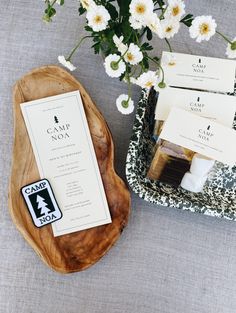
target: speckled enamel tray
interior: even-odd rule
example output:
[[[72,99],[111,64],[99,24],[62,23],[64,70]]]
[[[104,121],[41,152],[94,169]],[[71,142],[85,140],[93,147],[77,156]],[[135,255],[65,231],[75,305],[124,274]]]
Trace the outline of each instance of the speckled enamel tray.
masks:
[[[236,220],[236,166],[232,168],[217,162],[214,168],[210,174],[207,182],[202,193],[192,193],[180,188],[175,188],[170,185],[148,179],[146,175],[153,155],[152,151],[155,143],[151,140],[152,128],[149,121],[152,121],[155,108],[155,100],[157,96],[155,91],[147,92],[143,90],[137,108],[135,121],[133,127],[133,134],[130,143],[127,157],[126,168],[126,173],[127,179],[132,190],[136,193],[143,199],[149,202],[164,206],[173,207],[194,212],[199,212],[207,215],[226,218],[232,220]],[[235,117],[234,127],[236,130],[236,119]],[[236,97],[236,87],[234,94]]]

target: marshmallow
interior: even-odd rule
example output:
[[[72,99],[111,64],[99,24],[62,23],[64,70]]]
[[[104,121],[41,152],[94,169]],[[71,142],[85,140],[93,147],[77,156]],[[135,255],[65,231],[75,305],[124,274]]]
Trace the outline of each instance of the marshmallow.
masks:
[[[194,176],[202,177],[206,176],[213,167],[215,163],[215,160],[208,158],[200,154],[196,153],[193,158],[192,161],[190,169],[191,174],[196,175]]]
[[[200,177],[193,174],[189,172],[186,172],[181,182],[181,187],[191,192],[193,192],[197,193],[202,191],[205,183],[207,179],[207,176]]]

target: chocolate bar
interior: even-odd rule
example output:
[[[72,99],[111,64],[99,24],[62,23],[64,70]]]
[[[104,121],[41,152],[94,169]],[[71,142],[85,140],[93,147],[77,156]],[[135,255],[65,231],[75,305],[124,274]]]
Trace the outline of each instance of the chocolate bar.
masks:
[[[185,173],[189,171],[194,152],[190,150],[169,142],[167,141],[161,141],[157,149],[148,172],[147,177],[153,180],[158,180],[175,186],[179,186],[182,180]]]

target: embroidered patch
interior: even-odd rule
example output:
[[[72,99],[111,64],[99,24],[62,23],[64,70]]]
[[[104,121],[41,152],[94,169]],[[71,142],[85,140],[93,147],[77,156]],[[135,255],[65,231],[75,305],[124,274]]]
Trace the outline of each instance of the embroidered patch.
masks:
[[[35,226],[40,227],[50,224],[62,218],[62,213],[58,205],[48,180],[44,179],[39,181],[38,181],[23,187],[21,190],[21,192],[24,198],[29,211]]]

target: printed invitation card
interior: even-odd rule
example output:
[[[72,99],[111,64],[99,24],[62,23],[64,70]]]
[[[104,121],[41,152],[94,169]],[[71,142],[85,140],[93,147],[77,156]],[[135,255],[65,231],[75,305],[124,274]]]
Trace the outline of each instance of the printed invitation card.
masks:
[[[111,223],[111,218],[101,177],[89,129],[81,98],[79,91],[77,91],[21,104],[21,108],[33,149],[41,178],[47,179],[50,183],[52,187],[59,206],[63,215],[61,219],[52,224],[54,236],[58,236],[78,231],[105,224]]]

